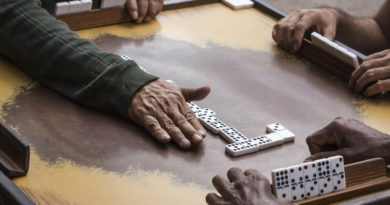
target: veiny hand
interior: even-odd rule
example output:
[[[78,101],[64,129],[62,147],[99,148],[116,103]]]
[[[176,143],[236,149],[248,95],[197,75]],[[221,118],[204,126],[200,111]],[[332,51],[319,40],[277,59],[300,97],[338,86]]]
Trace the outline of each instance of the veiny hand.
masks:
[[[220,193],[221,197],[214,193],[210,193],[206,196],[206,200],[209,205],[273,205],[290,204],[286,201],[282,202],[277,200],[275,196],[271,192],[271,186],[267,178],[255,170],[247,170],[243,173],[241,169],[237,168],[231,168],[227,174],[229,181],[225,179],[218,175],[213,178],[212,182],[217,191]]]
[[[126,3],[130,17],[137,23],[148,22],[151,20],[162,10],[163,6],[163,0],[126,0]]]
[[[193,144],[200,144],[206,136],[206,132],[198,119],[186,103],[186,101],[192,101],[204,99],[210,93],[210,87],[206,86],[196,89],[192,89],[180,88],[176,83],[159,80],[156,80],[142,87],[135,95],[130,103],[129,112],[129,118],[145,128],[149,132],[159,141],[163,143],[166,143],[172,140],[185,150]]]
[[[272,36],[275,42],[284,48],[294,53],[298,51],[301,48],[302,42],[305,32],[311,29],[321,34],[328,39],[332,40],[336,37],[337,19],[338,13],[335,9],[322,8],[320,9],[308,9],[298,10],[286,17],[282,19],[275,25],[273,29]]]
[[[354,88],[357,93],[362,93],[364,96],[369,97],[380,93],[390,91],[390,50],[384,50],[384,51],[376,53],[366,57],[362,64],[353,72],[350,81],[350,86]]]
[[[342,118],[338,118],[324,128],[309,136],[306,140],[312,155],[304,161],[311,161],[323,158],[325,158],[337,155],[342,155],[346,163],[350,163],[377,157],[381,157],[385,159],[387,163],[390,163],[390,136],[374,129],[354,119]]]

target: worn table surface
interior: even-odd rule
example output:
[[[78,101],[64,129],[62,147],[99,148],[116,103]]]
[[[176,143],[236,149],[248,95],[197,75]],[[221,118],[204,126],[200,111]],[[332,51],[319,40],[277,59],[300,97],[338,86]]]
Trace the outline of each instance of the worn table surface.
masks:
[[[213,90],[208,98],[197,104],[217,111],[217,117],[251,137],[264,134],[266,124],[279,121],[296,134],[297,141],[243,157],[233,158],[223,152],[225,143],[220,137],[210,134],[201,146],[184,151],[172,144],[162,146],[155,142],[143,129],[114,115],[102,113],[76,104],[32,81],[5,59],[0,58],[0,87],[1,119],[14,128],[32,148],[30,170],[27,176],[13,180],[36,204],[157,204],[205,204],[204,197],[212,189],[211,178],[216,174],[224,175],[229,168],[235,166],[243,169],[256,168],[269,177],[272,169],[299,163],[309,154],[305,141],[306,136],[324,126],[338,116],[357,118],[380,130],[390,133],[389,121],[390,105],[387,99],[369,100],[361,99],[350,91],[348,87],[313,65],[278,48],[272,41],[271,32],[274,21],[254,9],[234,11],[220,4],[214,4],[205,6],[164,12],[155,20],[145,25],[124,24],[79,31],[80,36],[93,40],[106,51],[128,55],[149,71],[165,79],[170,79],[185,87],[194,87],[209,84]]]

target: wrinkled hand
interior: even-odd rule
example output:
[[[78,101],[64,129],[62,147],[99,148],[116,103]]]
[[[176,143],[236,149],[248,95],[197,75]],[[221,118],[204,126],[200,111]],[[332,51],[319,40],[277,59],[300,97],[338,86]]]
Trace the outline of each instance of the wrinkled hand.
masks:
[[[324,128],[309,136],[306,140],[312,155],[304,161],[311,161],[323,158],[325,158],[337,155],[342,155],[344,158],[346,163],[350,163],[377,157],[381,157],[385,159],[387,163],[390,163],[390,136],[374,129],[354,119],[342,118],[338,118]]]
[[[200,100],[206,97],[210,91],[210,87],[207,86],[196,89],[190,89],[180,88],[176,83],[159,80],[156,80],[142,87],[134,96],[130,104],[129,111],[129,118],[145,128],[149,132],[159,141],[163,143],[166,143],[172,140],[185,150],[193,144],[200,144],[206,136],[206,132],[198,119],[186,103],[188,101]]]
[[[336,37],[337,19],[338,13],[335,9],[322,8],[320,9],[308,9],[298,10],[286,17],[282,19],[275,25],[273,29],[272,36],[275,42],[284,48],[294,53],[300,49],[305,32],[311,29],[321,34],[328,39],[332,40]]]
[[[376,53],[366,57],[362,64],[353,72],[350,81],[350,86],[354,88],[357,93],[361,93],[365,96],[368,97],[384,92],[390,91],[390,50],[384,50],[384,51]]]
[[[162,10],[163,6],[163,0],[126,0],[126,3],[130,17],[137,23],[148,22],[151,20]]]
[[[217,191],[221,194],[221,197],[214,193],[210,193],[206,196],[206,200],[209,205],[273,205],[290,204],[287,202],[282,202],[277,200],[275,196],[271,192],[271,186],[267,178],[255,170],[247,170],[243,173],[241,169],[237,168],[231,168],[227,174],[229,181],[225,179],[218,175],[213,178],[212,182]]]

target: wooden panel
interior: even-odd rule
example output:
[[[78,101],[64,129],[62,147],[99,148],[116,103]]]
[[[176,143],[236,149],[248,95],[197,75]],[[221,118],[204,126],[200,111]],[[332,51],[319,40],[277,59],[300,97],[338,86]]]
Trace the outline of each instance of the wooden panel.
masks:
[[[121,23],[129,22],[132,20],[128,14],[127,8],[121,7],[113,7],[115,8],[99,9],[89,11],[66,15],[57,16],[56,18],[67,23],[71,30],[78,30],[95,27],[114,24]],[[187,0],[183,1],[170,1],[164,4],[163,10],[170,10],[190,7],[219,2],[218,1],[220,0]]]

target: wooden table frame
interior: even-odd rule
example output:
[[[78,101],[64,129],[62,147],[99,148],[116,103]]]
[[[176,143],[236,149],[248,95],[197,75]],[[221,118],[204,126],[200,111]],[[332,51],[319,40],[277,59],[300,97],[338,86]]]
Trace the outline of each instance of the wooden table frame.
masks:
[[[379,159],[368,161],[354,164],[346,167],[347,189],[342,191],[316,197],[298,202],[297,204],[325,204],[377,191],[390,187],[390,178],[387,177],[384,161]],[[72,30],[77,30],[106,25],[128,22],[131,20],[125,7],[116,7],[115,8],[99,9],[81,13],[58,16],[56,18],[67,23]],[[346,83],[349,79],[351,74],[355,68],[343,62],[337,58],[313,45],[309,36],[305,36],[303,40],[302,46],[298,54],[307,59]],[[167,2],[164,6],[164,10],[170,10],[190,7],[219,2],[219,0],[184,0],[186,1]],[[255,4],[254,7],[258,10],[278,20],[279,20],[287,15],[275,8],[270,4],[263,0],[253,0]],[[364,60],[365,56],[340,42],[336,42],[357,55],[360,62]],[[372,170],[378,172],[373,175],[367,175],[367,173],[372,173]],[[373,176],[375,178],[369,178]]]

